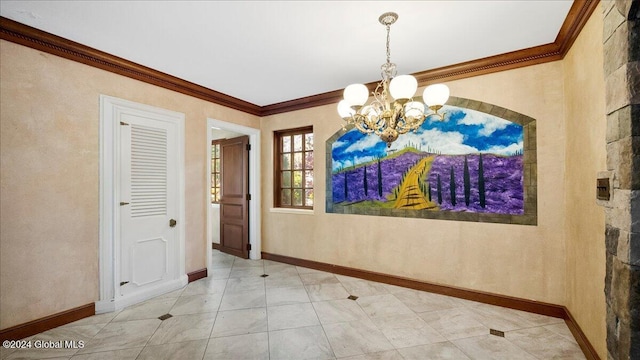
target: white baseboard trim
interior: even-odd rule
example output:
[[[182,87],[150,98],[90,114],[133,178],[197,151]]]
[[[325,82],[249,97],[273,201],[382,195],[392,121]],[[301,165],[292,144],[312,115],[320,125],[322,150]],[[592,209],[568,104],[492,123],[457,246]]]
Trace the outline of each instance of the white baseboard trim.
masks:
[[[139,292],[120,297],[118,299],[97,301],[95,304],[96,314],[106,313],[120,310],[126,307],[148,300],[157,296],[162,295],[181,288],[187,285],[188,281],[187,275],[185,274],[178,279],[165,282],[162,283]]]

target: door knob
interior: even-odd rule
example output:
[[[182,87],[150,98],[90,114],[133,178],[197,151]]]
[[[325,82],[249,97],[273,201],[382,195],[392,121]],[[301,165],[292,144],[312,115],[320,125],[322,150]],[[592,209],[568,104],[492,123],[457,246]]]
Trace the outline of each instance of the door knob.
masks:
[[[169,224],[170,227],[175,227],[177,223],[178,222],[174,219],[170,219]]]

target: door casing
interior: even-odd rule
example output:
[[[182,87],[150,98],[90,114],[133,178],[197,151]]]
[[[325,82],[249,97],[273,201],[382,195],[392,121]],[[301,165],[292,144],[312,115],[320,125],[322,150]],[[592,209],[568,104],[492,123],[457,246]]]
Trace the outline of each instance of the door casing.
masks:
[[[96,304],[96,313],[103,313],[117,310],[179,288],[187,284],[187,276],[185,272],[185,207],[184,114],[105,95],[100,95],[100,233],[99,244],[100,299]],[[119,158],[120,141],[119,116],[121,112],[150,113],[167,121],[175,122],[177,126],[178,190],[178,213],[177,217],[178,251],[174,260],[177,264],[172,279],[145,291],[125,296],[119,295],[120,271],[119,253],[120,235],[120,191],[118,171],[120,167]]]

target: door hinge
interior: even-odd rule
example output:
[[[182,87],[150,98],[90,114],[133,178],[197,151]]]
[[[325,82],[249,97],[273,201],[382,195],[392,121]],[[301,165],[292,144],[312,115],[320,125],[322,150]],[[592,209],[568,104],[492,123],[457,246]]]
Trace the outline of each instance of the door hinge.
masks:
[[[251,144],[247,144],[246,146],[246,150],[250,151],[251,149]]]
[[[129,124],[124,122],[120,121],[120,125],[125,126],[129,126]]]
[[[122,286],[129,283],[129,281],[122,281],[124,282],[120,282],[120,286]]]
[[[251,200],[252,199],[251,194],[246,194],[246,200]]]
[[[120,206],[129,205],[129,202],[120,202]]]
[[[247,250],[250,251],[251,249],[252,248],[250,243],[248,243],[247,246]]]

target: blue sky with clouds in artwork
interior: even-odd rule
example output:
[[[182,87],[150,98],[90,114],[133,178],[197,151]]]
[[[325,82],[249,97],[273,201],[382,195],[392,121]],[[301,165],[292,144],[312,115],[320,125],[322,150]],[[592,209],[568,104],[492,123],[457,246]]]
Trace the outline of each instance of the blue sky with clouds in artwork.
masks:
[[[510,155],[523,149],[523,130],[522,126],[504,119],[478,111],[445,105],[441,111],[445,111],[445,117],[442,121],[432,117],[428,117],[416,133],[411,132],[401,135],[391,146],[390,151],[403,150],[409,143],[420,146],[425,152],[429,148],[442,154],[457,155],[477,153],[491,153],[503,155]],[[384,157],[389,153],[385,142],[375,135],[364,135],[354,128],[336,140],[332,146],[333,170],[371,161],[378,157]]]

